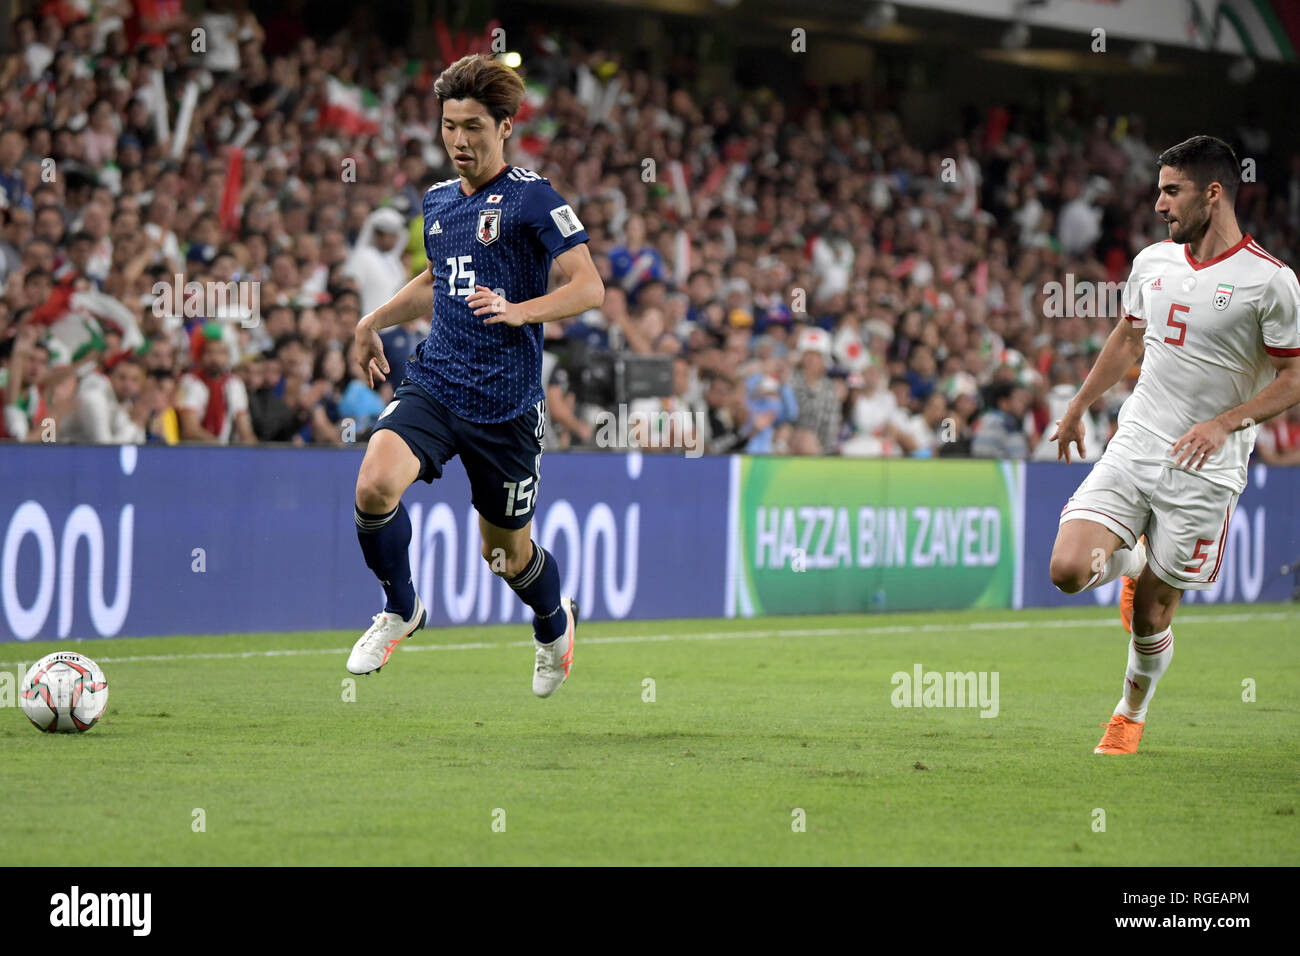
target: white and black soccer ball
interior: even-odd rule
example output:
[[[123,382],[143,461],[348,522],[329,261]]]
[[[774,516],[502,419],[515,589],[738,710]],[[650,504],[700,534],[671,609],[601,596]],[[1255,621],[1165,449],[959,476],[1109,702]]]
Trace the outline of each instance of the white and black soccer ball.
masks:
[[[93,727],[103,715],[108,699],[108,685],[102,669],[90,658],[74,652],[62,651],[47,655],[32,666],[24,678],[20,693],[21,704],[24,712],[33,725],[44,732],[81,733]]]

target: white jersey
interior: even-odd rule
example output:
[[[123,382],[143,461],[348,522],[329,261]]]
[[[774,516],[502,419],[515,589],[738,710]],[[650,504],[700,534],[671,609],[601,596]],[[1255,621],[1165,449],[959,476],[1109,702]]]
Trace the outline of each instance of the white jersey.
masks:
[[[224,389],[226,412],[217,440],[225,445],[231,442],[236,415],[248,411],[249,406],[246,388],[243,382],[237,375],[231,374],[226,381]],[[176,404],[177,409],[192,410],[197,413],[201,425],[206,414],[210,395],[209,387],[197,376],[190,372],[181,377],[178,384],[179,394]]]
[[[1192,427],[1250,400],[1276,377],[1269,356],[1300,356],[1300,287],[1294,272],[1245,235],[1239,243],[1213,259],[1197,263],[1185,245],[1166,240],[1146,247],[1136,257],[1123,293],[1124,318],[1144,330],[1145,353],[1137,386],[1120,410],[1118,426],[1145,449],[1141,460],[1173,465],[1170,447]],[[1256,429],[1236,431],[1196,474],[1239,492],[1244,488]]]

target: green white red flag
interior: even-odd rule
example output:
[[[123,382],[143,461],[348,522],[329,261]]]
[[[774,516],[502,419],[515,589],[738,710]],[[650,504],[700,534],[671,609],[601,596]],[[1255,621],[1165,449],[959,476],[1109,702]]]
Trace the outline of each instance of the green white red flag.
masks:
[[[379,131],[382,114],[380,102],[374,94],[358,86],[346,84],[332,77],[326,77],[327,89],[326,102],[321,110],[320,125],[324,127],[333,127],[348,135],[362,135],[373,134]]]

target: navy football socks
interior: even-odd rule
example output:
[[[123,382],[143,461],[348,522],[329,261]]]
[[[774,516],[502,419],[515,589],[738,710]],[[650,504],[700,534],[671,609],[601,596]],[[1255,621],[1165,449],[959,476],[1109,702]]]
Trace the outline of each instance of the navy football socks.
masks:
[[[553,556],[533,541],[533,553],[528,565],[515,577],[506,582],[534,612],[534,629],[536,640],[548,645],[563,634],[567,626],[567,619],[560,605],[560,578],[558,566]]]
[[[398,507],[388,514],[374,515],[365,513],[354,506],[358,538],[367,566],[375,573],[383,587],[387,600],[384,610],[399,614],[405,621],[411,617],[415,608],[415,594],[409,564],[409,546],[412,528],[408,513],[400,501]]]

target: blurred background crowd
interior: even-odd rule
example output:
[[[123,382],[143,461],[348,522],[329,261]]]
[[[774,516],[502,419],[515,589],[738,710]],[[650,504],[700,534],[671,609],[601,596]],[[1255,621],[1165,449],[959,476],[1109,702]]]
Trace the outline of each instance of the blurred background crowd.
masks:
[[[625,50],[536,26],[510,35],[530,90],[506,159],[544,174],[580,215],[608,290],[602,308],[547,326],[548,449],[598,448],[601,405],[583,399],[571,346],[660,357],[672,366],[671,394],[631,402],[670,430],[700,420],[707,451],[884,457],[947,455],[1056,459],[1052,429],[1119,316],[1118,292],[1135,252],[1166,235],[1154,213],[1157,143],[1139,114],[1058,116],[1049,133],[1021,103],[971,109],[960,128],[938,138],[914,132],[905,113],[863,87],[807,87],[793,97],[753,83],[703,83],[700,64],[678,58],[670,72],[651,70],[633,43]],[[295,3],[260,19],[238,2],[186,14],[178,2],[48,2],[14,22],[0,77],[0,441],[285,443],[331,445],[364,440],[429,324],[417,321],[384,333],[391,380],[371,389],[353,359],[354,324],[425,267],[418,209],[427,186],[455,175],[442,148],[432,83],[446,62],[435,48],[421,59],[357,28],[316,36]],[[1278,157],[1238,193],[1241,226],[1284,262],[1300,260],[1300,156]],[[1087,458],[1098,458],[1137,372],[1089,410]],[[1300,416],[1267,425],[1257,451],[1266,461],[1300,463]],[[1256,119],[1244,114],[1240,129],[1213,131],[1258,154]]]

